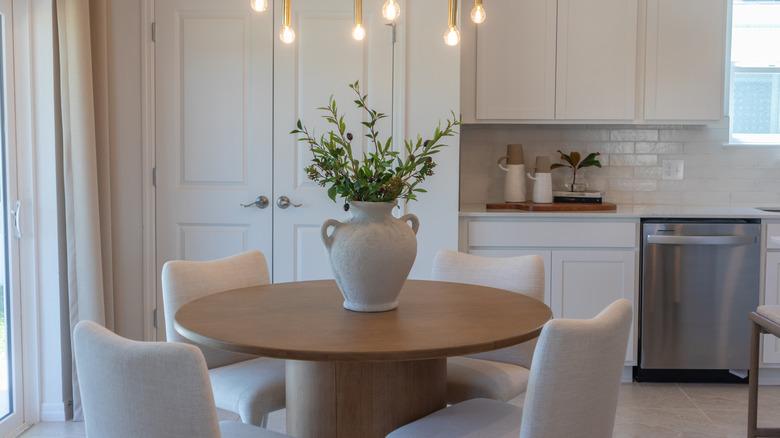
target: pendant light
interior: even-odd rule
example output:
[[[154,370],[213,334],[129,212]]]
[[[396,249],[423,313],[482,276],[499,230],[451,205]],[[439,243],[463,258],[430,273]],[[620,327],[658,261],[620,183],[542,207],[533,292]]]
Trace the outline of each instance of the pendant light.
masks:
[[[383,5],[382,10],[382,14],[385,19],[391,21],[395,21],[400,15],[400,6],[396,0],[386,0]]]
[[[449,0],[448,21],[448,28],[444,35],[444,40],[447,45],[451,46],[455,46],[459,44],[460,39],[460,35],[459,31],[457,27],[457,0]]]
[[[261,12],[265,12],[268,8],[268,0],[250,0],[250,5],[253,11],[260,13]]]
[[[474,0],[474,6],[471,11],[471,18],[474,23],[479,24],[483,23],[486,18],[486,14],[485,10],[483,6],[483,0]]]
[[[361,41],[365,38],[366,34],[365,28],[363,27],[362,20],[362,0],[354,0],[354,26],[353,30],[352,35],[355,40]]]
[[[295,40],[295,33],[291,25],[291,0],[283,0],[283,24],[279,36],[282,42],[286,44],[292,44]]]

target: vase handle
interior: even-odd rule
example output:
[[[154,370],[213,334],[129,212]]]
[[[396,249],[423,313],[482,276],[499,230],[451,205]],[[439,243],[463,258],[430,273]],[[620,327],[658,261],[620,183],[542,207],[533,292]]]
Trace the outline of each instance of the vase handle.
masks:
[[[321,237],[326,249],[330,250],[333,242],[335,231],[339,226],[343,225],[342,223],[334,219],[329,219],[322,224],[321,231]],[[328,230],[333,227],[333,233],[328,234]]]
[[[413,230],[415,234],[415,236],[418,232],[420,224],[419,220],[417,216],[413,214],[407,214],[400,218],[403,222],[410,222]]]
[[[509,170],[507,166],[508,162],[508,158],[509,157],[505,156],[500,158],[499,159],[497,163],[499,168],[507,173]]]

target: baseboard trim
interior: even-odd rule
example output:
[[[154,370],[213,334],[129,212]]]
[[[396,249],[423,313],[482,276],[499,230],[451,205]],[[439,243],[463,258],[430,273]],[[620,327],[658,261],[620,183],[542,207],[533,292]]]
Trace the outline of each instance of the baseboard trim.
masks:
[[[72,409],[68,403],[62,402],[57,403],[42,403],[40,409],[40,422],[59,422],[66,421],[72,417]]]
[[[759,384],[766,386],[780,386],[780,368],[761,368],[759,371]]]
[[[19,426],[16,430],[11,432],[9,436],[13,438],[15,438],[20,436],[33,426],[32,425],[27,423],[23,423],[23,424]]]
[[[624,383],[629,383],[633,382],[633,366],[624,366],[623,371],[622,369],[621,382]]]

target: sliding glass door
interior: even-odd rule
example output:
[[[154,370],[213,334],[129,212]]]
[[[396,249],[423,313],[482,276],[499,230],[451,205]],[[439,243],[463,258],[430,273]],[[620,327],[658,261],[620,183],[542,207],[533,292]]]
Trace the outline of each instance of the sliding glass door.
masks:
[[[12,0],[0,0],[0,258],[0,436],[10,436],[23,425],[23,403],[21,342],[19,244],[22,231],[20,225],[21,204],[17,197],[17,184],[14,100],[13,77],[13,51]]]

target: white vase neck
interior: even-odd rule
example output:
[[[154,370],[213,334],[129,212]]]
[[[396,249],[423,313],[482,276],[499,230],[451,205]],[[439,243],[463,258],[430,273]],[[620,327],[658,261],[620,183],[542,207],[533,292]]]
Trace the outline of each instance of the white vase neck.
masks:
[[[392,215],[392,210],[397,204],[393,202],[367,202],[353,201],[349,203],[350,205],[350,211],[354,219],[358,221],[378,221],[383,220]]]

